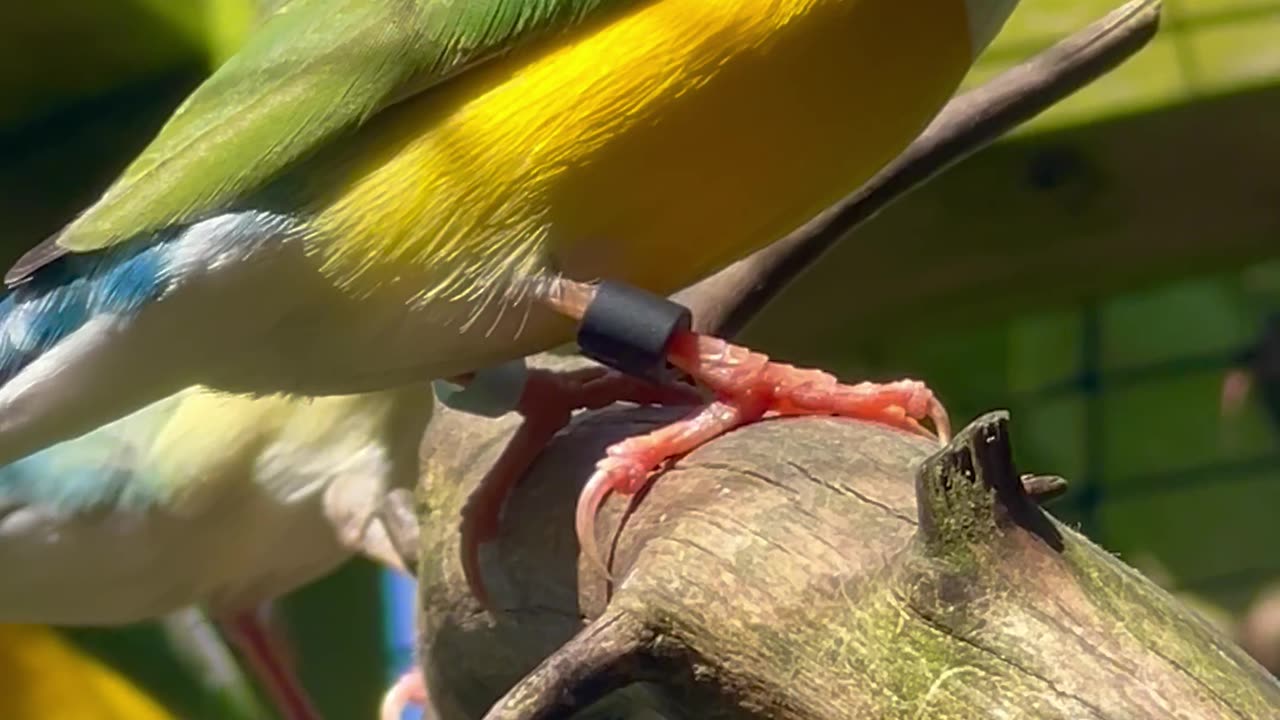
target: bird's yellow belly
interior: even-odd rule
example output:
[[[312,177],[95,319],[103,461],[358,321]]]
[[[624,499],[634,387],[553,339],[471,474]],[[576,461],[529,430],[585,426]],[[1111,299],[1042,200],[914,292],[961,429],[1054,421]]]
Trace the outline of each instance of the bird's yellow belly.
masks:
[[[664,292],[678,288],[776,239],[864,181],[912,140],[955,89],[971,62],[970,34],[963,0],[658,0],[569,42],[519,53],[385,112],[353,143],[341,189],[317,215],[315,226],[333,240],[325,249],[327,266],[349,284],[376,284],[411,277],[442,297],[480,296],[483,288],[551,268],[577,278],[610,277]]]
[[[773,47],[739,57],[703,89],[674,104],[653,124],[636,128],[561,179],[552,205],[553,253],[568,275],[613,277],[664,292],[678,289],[780,237],[861,184],[909,143],[955,88],[969,63],[963,17],[945,17],[944,8],[958,16],[958,4],[948,0],[842,2],[805,20],[813,28],[780,35]]]

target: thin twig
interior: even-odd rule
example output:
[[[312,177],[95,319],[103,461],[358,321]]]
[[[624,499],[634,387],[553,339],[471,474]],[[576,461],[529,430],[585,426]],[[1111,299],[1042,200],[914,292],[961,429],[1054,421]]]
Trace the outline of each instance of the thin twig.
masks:
[[[697,329],[729,338],[738,332],[778,293],[844,236],[929,179],[1099,78],[1141,50],[1157,32],[1161,10],[1161,0],[1133,0],[1108,15],[980,87],[955,98],[907,150],[861,188],[784,238],[676,295],[693,310]]]
[[[644,679],[645,651],[650,633],[642,622],[626,611],[614,610],[603,615],[550,656],[499,700],[485,716],[485,720],[549,720],[569,717],[610,692]]]
[[[412,491],[404,488],[398,488],[392,490],[383,498],[374,515],[382,524],[391,547],[403,564],[404,570],[417,575],[420,544],[420,529]]]

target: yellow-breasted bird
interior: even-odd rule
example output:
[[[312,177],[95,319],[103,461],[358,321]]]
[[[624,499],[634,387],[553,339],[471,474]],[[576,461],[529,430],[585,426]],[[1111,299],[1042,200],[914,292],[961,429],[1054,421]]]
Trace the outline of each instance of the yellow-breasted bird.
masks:
[[[418,474],[419,445],[432,408],[431,388],[423,382],[396,390],[338,397],[310,398],[231,396],[199,387],[187,388],[83,436],[50,447],[0,469],[0,622],[85,626],[109,626],[155,619],[194,605],[211,613],[240,650],[286,719],[299,720],[316,716],[276,641],[255,612],[262,604],[323,576],[357,552],[394,567],[400,563],[374,513],[391,489],[414,487]]]
[[[230,391],[327,395],[367,391],[432,379],[458,378],[566,341],[594,295],[593,280],[608,279],[665,295],[774,240],[864,181],[903,148],[942,106],[1017,2],[1011,0],[289,0],[179,108],[152,143],[92,207],[19,261],[5,277],[13,292],[0,307],[0,459],[5,462],[89,429],[194,382]],[[577,528],[586,553],[595,559],[592,511],[606,492],[636,490],[657,461],[767,413],[839,413],[920,429],[917,419],[946,417],[928,389],[916,381],[848,387],[686,331],[668,346],[670,362],[713,391],[717,399],[694,418],[612,449],[582,495]],[[527,414],[606,401],[605,378],[529,376],[518,407]],[[491,481],[470,525],[470,546],[487,535],[507,485]]]

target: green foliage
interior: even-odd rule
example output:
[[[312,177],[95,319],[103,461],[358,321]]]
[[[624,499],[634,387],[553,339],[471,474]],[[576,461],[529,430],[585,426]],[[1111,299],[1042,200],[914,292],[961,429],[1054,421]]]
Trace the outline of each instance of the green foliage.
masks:
[[[149,79],[167,75],[179,68],[211,70],[241,40],[253,18],[255,0],[45,0],[38,2],[17,2],[0,4],[0,102],[0,131],[10,130],[89,98],[102,96]]]
[[[1019,135],[1130,114],[1148,112],[1209,97],[1275,86],[1280,72],[1280,6],[1273,0],[1184,0],[1164,3],[1160,33],[1143,52],[1089,88],[1023,127]],[[1002,33],[978,61],[966,84],[970,87],[984,81],[1103,15],[1119,4],[1113,0],[1024,0]]]

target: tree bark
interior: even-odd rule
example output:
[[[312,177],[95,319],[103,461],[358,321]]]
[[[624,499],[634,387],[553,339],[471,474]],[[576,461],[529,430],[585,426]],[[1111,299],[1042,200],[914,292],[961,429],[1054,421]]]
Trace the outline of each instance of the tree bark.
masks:
[[[579,559],[570,516],[577,493],[606,444],[671,418],[669,411],[610,409],[581,417],[553,443],[510,500],[501,535],[488,549],[484,572],[497,610],[485,614],[468,594],[460,566],[456,520],[472,480],[495,459],[511,423],[484,424],[446,411],[427,437],[420,585],[424,608],[421,657],[433,703],[442,720],[482,717],[507,720],[568,717],[769,718],[784,720],[1018,717],[1115,719],[1280,717],[1280,686],[1245,653],[1151,582],[1041,511],[1025,490],[1060,490],[1054,480],[1021,475],[1013,466],[1007,416],[997,412],[978,419],[943,450],[929,441],[872,424],[823,418],[758,422],[698,449],[661,475],[637,503],[614,498],[601,511],[600,524],[612,538],[612,584]]]

